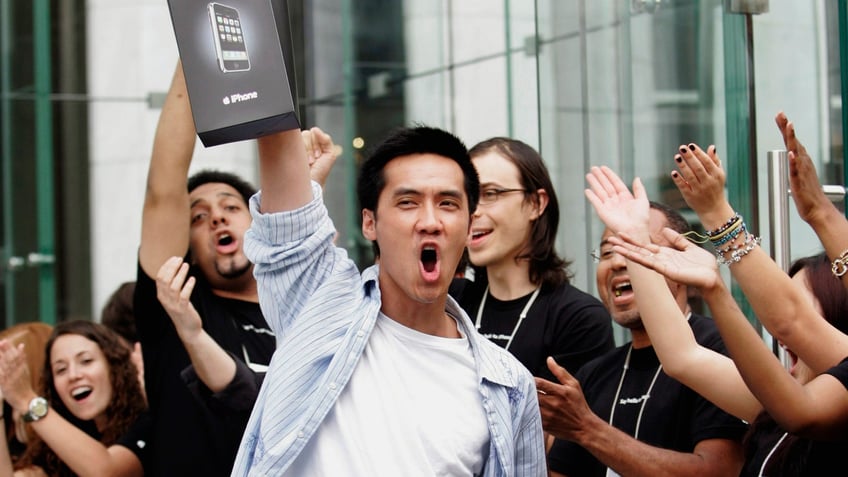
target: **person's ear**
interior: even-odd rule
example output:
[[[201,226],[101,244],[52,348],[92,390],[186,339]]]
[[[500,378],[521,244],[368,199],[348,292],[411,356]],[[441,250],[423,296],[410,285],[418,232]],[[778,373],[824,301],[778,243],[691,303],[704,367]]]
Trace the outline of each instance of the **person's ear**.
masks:
[[[373,211],[368,209],[362,209],[362,232],[364,237],[370,241],[376,241],[376,220],[375,215]]]
[[[534,208],[531,214],[531,220],[535,220],[539,218],[544,212],[549,202],[549,197],[546,191],[540,188],[541,189],[536,190],[534,194],[533,206]]]

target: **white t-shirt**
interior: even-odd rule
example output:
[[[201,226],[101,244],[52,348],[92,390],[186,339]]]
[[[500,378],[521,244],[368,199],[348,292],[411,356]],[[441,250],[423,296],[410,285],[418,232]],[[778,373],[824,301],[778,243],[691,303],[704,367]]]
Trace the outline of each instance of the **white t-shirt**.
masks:
[[[285,474],[290,477],[349,476],[468,476],[481,474],[488,452],[489,432],[478,386],[479,380],[470,347],[466,338],[454,339],[428,335],[406,327],[380,313],[373,332],[348,384],[327,417]]]

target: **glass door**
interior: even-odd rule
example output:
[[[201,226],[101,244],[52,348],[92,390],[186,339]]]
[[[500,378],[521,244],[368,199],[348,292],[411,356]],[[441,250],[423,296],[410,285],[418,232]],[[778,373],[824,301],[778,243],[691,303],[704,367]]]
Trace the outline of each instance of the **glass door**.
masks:
[[[2,228],[0,274],[0,296],[3,306],[4,326],[30,321],[56,322],[56,306],[53,182],[53,147],[51,91],[50,24],[49,1],[17,2],[2,0],[0,4],[0,52],[0,89],[2,96],[0,107],[0,129],[2,133],[2,150],[0,174],[0,190],[2,194]]]
[[[724,33],[725,64],[727,89],[739,91],[744,83],[749,93],[727,97],[727,126],[728,144],[743,169],[732,171],[738,179],[729,183],[730,198],[747,207],[750,215],[756,219],[758,235],[767,236],[772,223],[769,210],[767,158],[769,151],[784,150],[784,145],[773,118],[781,110],[794,122],[798,136],[805,145],[815,163],[820,180],[825,184],[843,184],[843,135],[839,11],[843,2],[770,0],[764,12],[747,15],[727,11]],[[821,245],[810,227],[801,220],[790,199],[788,240],[791,260],[821,251]],[[790,64],[784,61],[788,55],[798,60]],[[771,252],[771,245],[764,239],[763,246]]]

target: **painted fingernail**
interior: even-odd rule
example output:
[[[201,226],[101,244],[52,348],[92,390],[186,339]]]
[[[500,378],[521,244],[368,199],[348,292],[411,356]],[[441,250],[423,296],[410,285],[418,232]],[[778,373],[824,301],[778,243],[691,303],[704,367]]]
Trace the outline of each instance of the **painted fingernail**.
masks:
[[[682,157],[679,155],[675,155],[674,160],[679,163],[682,162]]]
[[[680,174],[676,171],[672,171],[671,175],[673,178],[677,178],[679,175]]]
[[[695,145],[690,143],[688,146],[691,151],[695,151]]]
[[[682,146],[680,146],[680,151],[682,154],[686,154],[688,151],[686,147]]]

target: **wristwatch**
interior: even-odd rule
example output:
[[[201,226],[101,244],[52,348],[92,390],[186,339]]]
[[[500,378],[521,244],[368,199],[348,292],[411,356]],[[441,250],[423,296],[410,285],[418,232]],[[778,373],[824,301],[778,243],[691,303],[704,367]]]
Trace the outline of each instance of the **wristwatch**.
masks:
[[[32,399],[29,404],[28,412],[24,413],[22,417],[24,422],[34,422],[39,420],[47,414],[49,407],[47,400],[43,397],[39,396]]]

